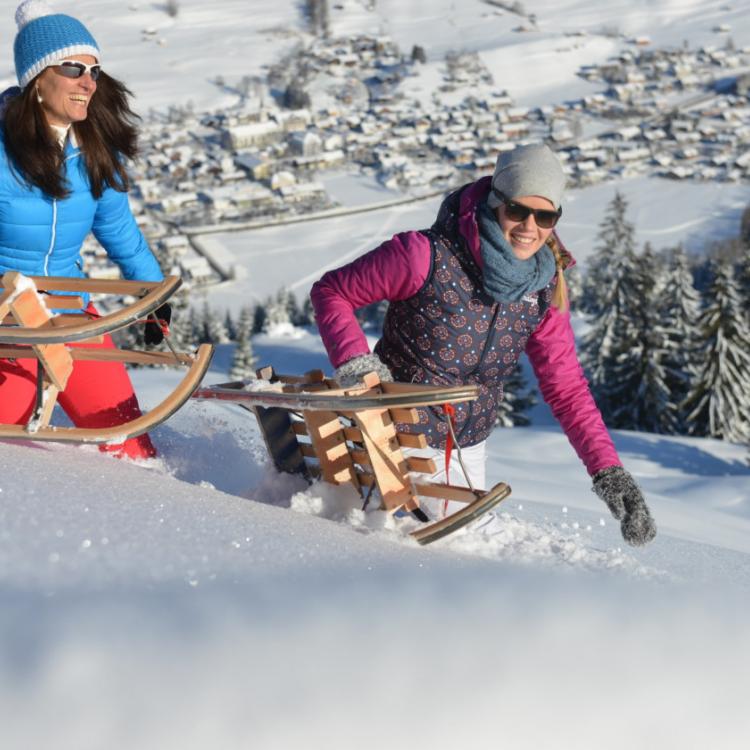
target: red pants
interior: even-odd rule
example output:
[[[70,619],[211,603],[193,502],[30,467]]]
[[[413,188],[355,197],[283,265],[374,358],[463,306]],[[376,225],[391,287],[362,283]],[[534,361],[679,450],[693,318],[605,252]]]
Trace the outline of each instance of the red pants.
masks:
[[[124,364],[117,362],[76,361],[64,391],[59,394],[58,401],[75,426],[87,428],[112,427],[137,418],[141,413],[130,379]],[[37,359],[0,359],[0,424],[25,424],[32,414],[36,399]],[[134,458],[147,458],[156,456],[156,451],[148,435],[144,434],[117,445],[100,445],[100,450]],[[105,336],[102,344],[86,344],[87,347],[106,348],[116,348],[110,336]],[[93,306],[89,306],[87,312],[93,312]]]

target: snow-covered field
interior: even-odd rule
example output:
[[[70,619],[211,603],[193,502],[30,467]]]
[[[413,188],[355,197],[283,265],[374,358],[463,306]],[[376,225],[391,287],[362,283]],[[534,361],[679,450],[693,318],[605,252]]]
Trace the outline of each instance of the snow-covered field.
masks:
[[[162,457],[144,467],[104,457],[91,447],[0,442],[0,748],[116,749],[428,747],[589,748],[744,748],[750,735],[746,698],[750,684],[750,471],[747,448],[716,441],[621,432],[613,434],[622,459],[643,486],[660,531],[647,549],[626,548],[572,450],[545,410],[538,408],[533,428],[496,431],[491,438],[488,476],[514,487],[500,511],[501,533],[488,540],[464,533],[422,549],[408,539],[409,521],[360,511],[350,493],[278,475],[269,468],[251,416],[228,404],[192,402],[153,434]],[[420,92],[446,48],[477,48],[517,99],[526,104],[573,97],[588,85],[573,76],[578,64],[604,59],[615,50],[607,27],[673,44],[724,43],[713,27],[728,22],[736,45],[750,45],[750,3],[688,0],[545,0],[523,4],[538,17],[539,32],[514,33],[520,19],[480,0],[375,0],[343,0],[330,6],[334,31],[383,30],[407,48],[421,42],[430,56]],[[181,0],[179,16],[171,20],[159,3],[84,0],[54,4],[85,19],[104,48],[112,70],[134,89],[140,110],[191,100],[197,108],[231,105],[237,97],[209,82],[220,74],[229,84],[275,60],[304,29],[298,1]],[[435,205],[427,202],[393,211],[221,237],[248,271],[245,280],[210,291],[211,304],[238,306],[285,283],[303,293],[317,272],[367,249],[392,232],[430,223]],[[744,186],[689,185],[636,179],[571,194],[560,232],[584,263],[604,207],[618,186],[629,198],[641,241],[658,247],[682,241],[696,251],[713,237],[730,235],[747,200]],[[256,355],[287,373],[328,366],[320,341],[309,331],[296,338],[255,337]],[[1,1],[0,83],[12,83],[12,2]],[[139,370],[133,376],[146,407],[167,390],[171,374]],[[231,352],[220,346],[207,382],[226,380]]]

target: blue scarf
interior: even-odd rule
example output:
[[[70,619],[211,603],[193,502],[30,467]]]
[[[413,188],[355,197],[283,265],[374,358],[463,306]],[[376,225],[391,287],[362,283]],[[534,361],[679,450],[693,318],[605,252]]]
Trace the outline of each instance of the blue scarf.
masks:
[[[545,245],[530,258],[523,260],[516,257],[509,243],[503,234],[494,211],[483,201],[478,205],[476,214],[480,238],[480,249],[483,262],[483,285],[486,292],[498,302],[517,302],[529,293],[543,289],[552,279],[556,270],[555,258],[549,247]]]

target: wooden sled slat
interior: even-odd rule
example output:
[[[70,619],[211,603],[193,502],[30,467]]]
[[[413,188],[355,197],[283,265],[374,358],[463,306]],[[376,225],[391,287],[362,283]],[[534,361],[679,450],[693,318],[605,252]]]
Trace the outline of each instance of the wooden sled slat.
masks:
[[[46,300],[47,307],[51,310],[61,310],[84,309],[84,300],[82,296],[76,295],[47,295]]]
[[[165,400],[142,416],[124,424],[105,428],[47,427],[42,427],[33,434],[33,439],[46,441],[104,443],[109,442],[120,443],[127,439],[144,433],[163,422],[178,410],[189,398],[208,370],[213,352],[213,346],[204,343],[198,349],[190,367],[179,384]],[[0,425],[0,438],[18,438],[30,437],[23,425]]]
[[[280,379],[278,389],[256,390],[244,390],[245,382],[235,382],[209,386],[198,389],[193,397],[199,399],[212,399],[241,402],[252,406],[256,405],[310,411],[335,411],[348,416],[365,409],[391,409],[393,420],[404,423],[418,423],[418,414],[413,407],[424,406],[439,406],[446,402],[457,403],[475,400],[480,390],[474,385],[445,387],[431,386],[388,393],[374,392],[368,389],[328,389],[325,383],[315,383],[305,386],[286,387]]]
[[[119,330],[150,314],[168,300],[181,284],[179,277],[169,276],[159,283],[134,282],[110,282],[91,280],[61,280],[67,282],[78,282],[84,290],[89,291],[99,287],[111,293],[122,293],[121,288],[132,288],[132,293],[145,292],[143,296],[132,304],[101,317],[89,319],[82,315],[82,322],[51,328],[34,329],[23,326],[0,326],[0,343],[23,344],[45,344],[70,343]],[[71,289],[69,284],[62,285],[57,279],[52,285],[48,284],[47,288]],[[44,281],[44,277],[30,277],[35,281]]]
[[[464,508],[441,520],[415,531],[410,534],[419,544],[424,545],[434,542],[462,528],[483,515],[509,496],[512,490],[506,483],[499,483],[488,492],[475,500]]]
[[[473,491],[469,488],[459,487],[452,485],[437,483],[415,483],[413,486],[415,492],[418,496],[434,498],[458,502],[468,503],[472,502],[485,493],[482,491]]]
[[[63,291],[123,295],[138,297],[145,295],[163,285],[166,280],[151,282],[135,280],[82,278],[78,277],[28,276],[39,291]],[[0,289],[4,286],[1,275],[0,277]]]
[[[105,362],[114,361],[131,364],[152,365],[174,365],[178,364],[188,366],[192,364],[194,356],[190,354],[154,351],[89,348],[82,346],[78,346],[67,349],[73,361],[101,361]],[[32,359],[36,357],[34,349],[28,346],[10,345],[0,346],[0,359]]]

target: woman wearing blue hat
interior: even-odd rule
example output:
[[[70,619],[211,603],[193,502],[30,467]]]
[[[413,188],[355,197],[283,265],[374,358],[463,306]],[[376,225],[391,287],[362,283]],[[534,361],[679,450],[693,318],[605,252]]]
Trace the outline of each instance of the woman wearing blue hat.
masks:
[[[594,489],[621,523],[622,536],[631,544],[642,545],[654,538],[656,528],[638,485],[622,465],[591,393],[576,355],[563,272],[572,260],[553,231],[561,215],[565,176],[557,156],[545,145],[531,143],[500,154],[493,175],[469,184],[447,196],[431,229],[401,233],[348,265],[325,274],[312,288],[311,296],[320,333],[341,385],[355,384],[366,372],[375,371],[385,380],[448,385],[468,383],[478,384],[480,395],[474,402],[456,405],[455,432],[462,463],[474,488],[484,489],[485,442],[494,425],[504,382],[513,372],[523,351],[528,355],[544,397],[591,476]],[[443,449],[449,456],[449,427],[439,410],[419,409],[419,425],[400,425],[401,430],[422,433],[436,458]],[[381,300],[389,300],[382,336],[372,353],[354,315],[356,309]],[[434,477],[438,481],[466,482],[453,465]],[[487,532],[496,524],[489,517],[482,522]]]
[[[0,274],[13,270],[29,275],[83,277],[80,249],[85,238],[91,231],[127,279],[159,282],[163,277],[158,264],[137,225],[128,204],[129,179],[123,162],[135,156],[137,135],[128,101],[129,90],[102,70],[99,46],[83,23],[68,15],[54,13],[42,0],[25,0],[16,11],[18,30],[13,49],[19,86],[3,93],[0,137]],[[141,414],[127,372],[121,363],[78,361],[59,402],[77,427],[113,427]],[[0,360],[0,423],[25,424],[35,403],[36,362],[28,359]],[[147,434],[102,450],[137,458],[153,457],[156,452]],[[146,343],[157,343],[162,335],[155,323],[146,327]],[[158,311],[159,317],[169,319],[170,312],[167,305]],[[109,336],[102,346],[115,347]],[[91,304],[85,312],[97,314]]]

